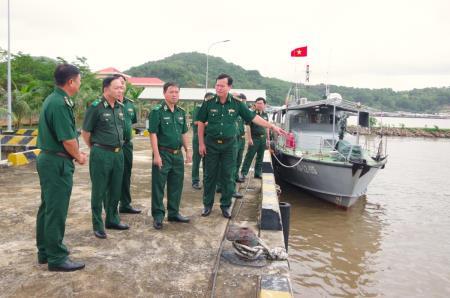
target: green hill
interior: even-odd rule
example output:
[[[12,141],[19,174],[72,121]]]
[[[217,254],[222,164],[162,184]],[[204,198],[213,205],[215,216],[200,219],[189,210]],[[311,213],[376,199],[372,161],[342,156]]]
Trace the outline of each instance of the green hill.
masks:
[[[330,91],[340,93],[346,100],[357,101],[384,111],[426,112],[433,113],[447,110],[450,105],[450,87],[417,89],[406,91],[394,91],[389,88],[381,89],[356,88],[330,85]],[[197,52],[176,54],[158,61],[153,61],[128,69],[126,73],[133,76],[153,76],[158,77],[165,81],[175,80],[183,87],[203,87],[205,82],[206,55]],[[257,70],[246,70],[240,66],[226,61],[220,57],[209,56],[209,77],[208,86],[213,86],[215,77],[220,73],[228,73],[235,79],[234,88],[266,89],[268,102],[273,105],[283,104],[287,91],[293,83],[274,78],[263,77]],[[302,95],[312,100],[321,98],[324,94],[325,86],[321,84],[306,87],[302,86]]]

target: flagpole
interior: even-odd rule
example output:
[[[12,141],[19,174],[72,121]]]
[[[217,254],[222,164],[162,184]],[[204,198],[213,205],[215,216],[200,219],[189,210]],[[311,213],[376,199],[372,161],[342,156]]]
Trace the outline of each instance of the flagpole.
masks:
[[[7,131],[12,131],[12,97],[11,92],[12,94],[11,87],[11,60],[10,39],[10,0],[8,0],[8,17],[7,15],[8,23],[8,48],[7,69],[7,91],[8,97],[7,95],[8,101],[7,123]]]

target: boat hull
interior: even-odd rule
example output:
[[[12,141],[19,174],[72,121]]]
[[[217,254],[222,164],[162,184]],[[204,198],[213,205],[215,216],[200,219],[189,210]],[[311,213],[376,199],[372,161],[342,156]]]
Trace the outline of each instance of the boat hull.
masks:
[[[275,171],[279,178],[289,183],[299,187],[311,193],[315,196],[342,207],[349,208],[362,196],[366,193],[367,187],[375,176],[377,172],[383,165],[376,166],[368,166],[356,165],[349,163],[332,163],[309,159],[305,156],[299,164],[292,168],[288,168],[281,165],[276,159],[272,157],[272,163]],[[285,165],[293,165],[299,162],[300,157],[279,152],[276,157]]]

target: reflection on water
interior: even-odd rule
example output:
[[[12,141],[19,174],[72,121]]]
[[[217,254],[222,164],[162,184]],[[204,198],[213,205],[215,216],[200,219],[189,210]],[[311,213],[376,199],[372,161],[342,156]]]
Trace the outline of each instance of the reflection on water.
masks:
[[[389,138],[389,161],[385,170],[381,171],[369,187],[367,198],[362,199],[347,211],[343,210],[303,192],[294,186],[280,182],[283,191],[280,200],[291,203],[291,227],[289,245],[291,276],[296,296],[305,297],[330,296],[365,296],[418,297],[423,296],[446,297],[450,295],[450,140],[439,140]]]

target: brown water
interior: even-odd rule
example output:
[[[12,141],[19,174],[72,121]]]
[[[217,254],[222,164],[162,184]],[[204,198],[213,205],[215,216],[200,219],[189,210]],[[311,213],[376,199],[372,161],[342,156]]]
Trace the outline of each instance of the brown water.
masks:
[[[349,210],[345,211],[311,196],[288,184],[281,183],[283,193],[280,199],[292,204],[289,247],[291,275],[295,296],[302,297],[320,297],[327,296],[350,297],[356,296],[379,297],[450,297],[450,140],[433,139],[389,138],[388,143],[389,159],[386,168],[378,174],[369,187],[366,198],[361,200]]]

